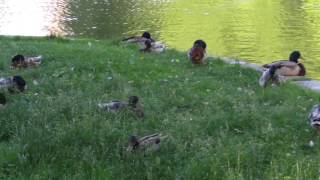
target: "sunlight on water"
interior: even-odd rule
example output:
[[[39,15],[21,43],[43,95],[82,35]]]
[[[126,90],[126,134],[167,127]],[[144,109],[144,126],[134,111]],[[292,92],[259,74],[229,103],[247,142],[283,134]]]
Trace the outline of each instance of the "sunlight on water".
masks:
[[[130,35],[139,34],[147,29],[157,38],[167,43],[169,47],[185,51],[192,45],[193,41],[200,38],[207,41],[210,54],[245,59],[255,63],[262,64],[279,59],[287,59],[289,54],[293,50],[300,50],[305,58],[304,62],[308,70],[308,76],[320,79],[320,74],[318,60],[320,60],[320,0],[202,0],[198,1],[192,0],[156,0],[152,1],[138,0],[49,0],[0,0],[0,35],[7,35],[45,36],[50,34],[100,38],[119,38]]]
[[[0,35],[14,35],[37,36],[44,36],[50,34],[52,30],[56,33],[64,33],[60,27],[59,21],[64,18],[65,14],[64,15],[63,9],[60,9],[60,0],[1,0],[0,7]]]

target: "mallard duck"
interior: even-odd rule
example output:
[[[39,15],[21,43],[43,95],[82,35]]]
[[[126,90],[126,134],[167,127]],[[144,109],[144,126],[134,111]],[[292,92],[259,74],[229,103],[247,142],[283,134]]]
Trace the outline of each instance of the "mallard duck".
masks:
[[[193,45],[193,47],[189,50],[187,54],[188,54],[188,58],[190,59],[193,64],[203,64],[205,63],[205,59],[207,55],[206,52],[206,47],[207,47],[206,43],[202,40],[196,40]]]
[[[148,151],[152,151],[159,150],[161,141],[167,137],[160,134],[156,133],[158,134],[154,134],[142,137],[143,138],[137,138],[139,137],[132,135],[131,137],[130,135],[129,145],[127,149],[127,150],[132,152],[135,151],[139,150]]]
[[[130,96],[128,100],[128,102],[117,101],[113,101],[106,103],[99,103],[98,106],[103,109],[109,112],[116,113],[118,113],[123,110],[127,108],[128,109],[135,113],[137,117],[144,117],[144,111],[142,106],[139,102],[139,98],[136,96]]]
[[[25,57],[22,55],[17,55],[12,58],[11,68],[20,68],[35,67],[39,66],[42,62],[43,61],[43,57],[41,55],[33,57]]]
[[[282,60],[274,62],[270,64],[266,64],[262,67],[267,68],[263,73],[259,81],[260,85],[264,87],[265,87],[268,81],[276,79],[282,76],[303,76],[306,74],[306,70],[303,64],[298,61],[301,57],[301,55],[299,51],[293,51],[290,55],[289,60]]]
[[[18,89],[20,92],[24,92],[22,91],[26,90],[27,86],[25,80],[20,76],[12,76],[14,77],[10,77],[4,78],[5,77],[0,78],[0,89],[3,88],[7,88],[10,92],[14,92],[14,89]]]
[[[4,94],[0,93],[0,107],[5,105],[6,103],[6,96],[5,98]]]
[[[314,106],[313,107],[310,113],[308,118],[310,122],[310,125],[313,127],[320,133],[320,104]]]
[[[165,49],[165,45],[160,42],[153,42],[149,39],[145,41],[145,45],[144,48],[140,49],[141,52],[151,52],[160,53],[164,51]]]
[[[149,32],[145,32],[141,35],[143,36],[134,36],[127,38],[123,39],[122,42],[129,43],[136,43],[140,45],[142,47],[146,46],[145,45],[145,41],[147,40],[151,40],[149,41],[154,42],[156,41],[152,38],[151,39],[151,34]]]

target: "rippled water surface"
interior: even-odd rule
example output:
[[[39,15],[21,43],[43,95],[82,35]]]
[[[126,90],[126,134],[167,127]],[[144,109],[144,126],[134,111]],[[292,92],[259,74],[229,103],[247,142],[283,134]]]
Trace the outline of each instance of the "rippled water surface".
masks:
[[[320,1],[314,0],[152,0],[148,1],[144,0],[0,0],[0,35],[9,35],[43,36],[51,34],[99,38],[99,39],[123,37],[129,35],[138,34],[147,29],[157,38],[165,42],[172,48],[185,50],[191,46],[193,41],[199,38],[206,40],[211,54],[244,59],[261,64],[275,60],[287,58],[291,50],[300,50],[305,58],[303,62],[307,66],[309,76],[320,79],[320,73],[318,61],[320,60]]]

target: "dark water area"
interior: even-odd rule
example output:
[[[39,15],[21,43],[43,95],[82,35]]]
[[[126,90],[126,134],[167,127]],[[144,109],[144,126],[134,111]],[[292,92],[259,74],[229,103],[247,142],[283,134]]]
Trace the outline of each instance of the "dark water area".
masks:
[[[137,0],[31,0],[0,0],[0,35],[45,36],[51,34],[78,37],[89,37],[98,39],[119,38],[131,35],[140,34],[144,31],[150,31],[156,39],[163,41],[171,48],[185,51],[192,45],[193,41],[200,38],[205,40],[208,44],[208,50],[210,54],[225,56],[247,60],[254,63],[263,64],[278,59],[288,58],[290,52],[294,50],[300,50],[304,58],[303,62],[307,68],[309,77],[320,79],[319,61],[320,57],[320,1],[294,0],[178,0],[155,0],[151,1]]]

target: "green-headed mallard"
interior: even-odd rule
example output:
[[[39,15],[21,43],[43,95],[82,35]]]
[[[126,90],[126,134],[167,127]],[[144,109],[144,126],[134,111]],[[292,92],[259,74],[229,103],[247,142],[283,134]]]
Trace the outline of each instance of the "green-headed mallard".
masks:
[[[139,137],[132,135],[131,137],[130,135],[129,145],[127,149],[129,151],[136,151],[140,150],[145,151],[154,151],[159,150],[161,141],[167,137],[157,133],[155,134],[154,134],[142,137],[143,138],[137,138]]]
[[[289,60],[282,60],[274,62],[270,64],[266,64],[262,67],[267,68],[263,73],[259,81],[260,86],[265,87],[268,82],[268,81],[277,79],[282,76],[305,76],[306,72],[306,70],[303,64],[298,61],[301,57],[301,55],[299,51],[293,51],[290,55]]]
[[[189,59],[190,59],[193,64],[203,64],[205,63],[205,59],[207,55],[206,50],[207,45],[206,44],[203,40],[196,40],[193,45],[193,47],[189,50],[187,54]]]
[[[99,103],[98,106],[103,109],[109,112],[116,113],[118,113],[125,109],[128,109],[135,113],[137,117],[144,117],[144,112],[143,107],[139,102],[139,98],[136,96],[130,96],[127,102],[117,101],[113,101],[106,103]]]
[[[6,77],[6,78],[4,77],[0,78],[0,89],[5,88],[7,88],[10,92],[14,92],[14,89],[17,89],[22,92],[25,90],[26,90],[27,86],[25,80],[20,76],[15,76],[11,77]]]
[[[37,67],[42,63],[43,59],[43,57],[41,55],[33,57],[25,57],[22,55],[17,55],[12,58],[11,67],[11,68],[15,69],[13,68],[22,68],[33,67]]]

